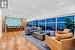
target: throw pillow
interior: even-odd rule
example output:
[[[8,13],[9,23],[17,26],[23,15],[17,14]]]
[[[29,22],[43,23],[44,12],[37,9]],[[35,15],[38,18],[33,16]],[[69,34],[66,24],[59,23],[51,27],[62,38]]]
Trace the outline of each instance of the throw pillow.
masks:
[[[69,33],[70,31],[70,29],[64,29],[64,31],[62,32]]]
[[[61,39],[65,39],[72,38],[73,34],[72,36],[72,33],[69,33],[65,34],[56,34],[56,40],[60,41]]]

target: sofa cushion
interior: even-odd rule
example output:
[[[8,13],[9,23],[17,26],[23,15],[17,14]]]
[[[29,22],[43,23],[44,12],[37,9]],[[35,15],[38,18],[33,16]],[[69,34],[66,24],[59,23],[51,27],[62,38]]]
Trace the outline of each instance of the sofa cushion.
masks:
[[[63,33],[64,32],[66,33],[70,32],[70,29],[64,29]]]
[[[56,38],[55,39],[59,41],[62,39],[65,39],[72,38],[73,34],[72,36],[72,33],[68,33],[66,34],[56,34]]]

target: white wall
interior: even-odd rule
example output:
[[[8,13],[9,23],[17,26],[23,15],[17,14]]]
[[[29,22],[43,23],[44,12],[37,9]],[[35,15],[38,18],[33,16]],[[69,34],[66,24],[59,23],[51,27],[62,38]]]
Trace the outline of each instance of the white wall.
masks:
[[[2,10],[0,8],[0,39],[2,35]]]

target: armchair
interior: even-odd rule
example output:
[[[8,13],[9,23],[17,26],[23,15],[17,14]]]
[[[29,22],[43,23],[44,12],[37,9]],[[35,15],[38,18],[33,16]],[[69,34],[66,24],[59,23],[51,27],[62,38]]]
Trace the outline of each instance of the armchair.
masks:
[[[45,42],[48,47],[53,50],[74,50],[75,46],[75,38],[74,37],[62,39],[60,41],[55,38],[57,37],[51,37],[47,35],[45,37]],[[68,33],[67,31],[66,34]],[[62,36],[62,35],[61,34],[61,36]],[[68,36],[67,35],[67,37],[68,37]]]
[[[73,47],[75,47],[75,43],[74,45],[75,39],[74,38],[66,39],[64,39],[60,41],[56,40],[55,37],[51,37],[47,35],[45,37],[45,42],[48,47],[53,50],[73,50]]]

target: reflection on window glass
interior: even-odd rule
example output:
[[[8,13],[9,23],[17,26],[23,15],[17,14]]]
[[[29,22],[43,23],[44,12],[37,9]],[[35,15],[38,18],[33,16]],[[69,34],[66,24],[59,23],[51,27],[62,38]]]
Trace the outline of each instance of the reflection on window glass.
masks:
[[[67,23],[57,23],[57,30],[63,30],[67,27],[66,26],[65,24]]]
[[[39,27],[41,27],[43,31],[44,30],[45,32],[45,19],[41,20],[39,20]]]
[[[67,17],[59,17],[58,19],[57,17],[57,22],[65,22],[65,18]]]
[[[22,20],[18,18],[16,18],[6,17],[5,20],[5,24],[8,26],[21,26],[21,25],[22,21],[21,23]]]
[[[39,23],[39,27],[43,28],[41,29],[45,31],[45,23]]]
[[[53,23],[47,23],[46,26],[46,30],[53,30],[54,32],[55,28],[55,25],[57,24]]]
[[[33,26],[37,26],[40,25],[38,26],[42,28],[42,30],[46,30],[44,29],[48,30],[52,31],[50,30],[55,31],[55,29],[60,30],[64,30],[66,27],[65,23],[66,25],[67,21],[66,23],[66,17],[70,18],[73,22],[74,20],[74,16],[62,16],[64,17],[59,17],[58,16],[57,21],[56,23],[56,18],[52,18],[46,19],[46,21],[45,23],[45,19],[39,20],[33,20],[35,21],[28,23],[32,26],[33,25]],[[57,23],[57,28],[56,26]],[[32,23],[33,23],[34,24],[32,24]],[[74,31],[74,30],[73,29],[73,31]]]
[[[73,22],[74,20],[74,16],[68,16],[68,18],[70,18]]]
[[[64,30],[67,26],[64,24],[68,22],[66,22],[66,18],[67,18],[71,19],[72,23],[74,20],[74,16],[64,16],[66,17],[61,17],[57,18],[57,30]],[[59,24],[59,22],[60,22],[60,23]],[[63,22],[64,22],[64,23],[63,24]]]
[[[74,16],[65,16],[57,18],[57,22],[65,22],[66,18],[67,17],[71,19],[73,22],[74,20]]]
[[[39,23],[45,23],[45,20],[39,20]]]
[[[33,25],[33,23],[31,22],[29,22],[29,26],[32,27]]]
[[[56,22],[56,18],[49,18],[51,19],[46,19],[47,24],[48,23],[51,22]]]
[[[39,27],[38,26],[38,20],[34,20],[36,21],[33,21],[33,26]]]

